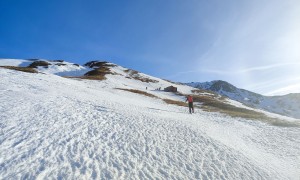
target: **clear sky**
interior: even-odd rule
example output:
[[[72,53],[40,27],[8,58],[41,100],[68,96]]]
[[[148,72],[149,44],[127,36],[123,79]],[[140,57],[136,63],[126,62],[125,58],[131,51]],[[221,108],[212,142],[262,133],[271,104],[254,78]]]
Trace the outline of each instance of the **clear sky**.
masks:
[[[300,0],[295,0],[0,0],[0,58],[25,58],[61,59],[82,64],[90,60],[105,60],[158,77],[181,82],[202,82],[214,80],[224,80],[238,87],[266,95],[285,94],[292,92],[300,92]]]

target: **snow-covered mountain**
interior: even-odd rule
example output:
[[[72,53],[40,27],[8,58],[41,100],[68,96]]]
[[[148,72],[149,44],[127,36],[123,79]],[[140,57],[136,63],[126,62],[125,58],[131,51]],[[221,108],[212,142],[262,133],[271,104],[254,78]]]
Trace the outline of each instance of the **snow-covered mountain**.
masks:
[[[300,176],[300,159],[299,154],[300,138],[300,127],[299,120],[282,116],[248,107],[238,102],[208,91],[201,90],[188,86],[167,81],[107,62],[91,61],[82,66],[62,61],[34,60],[0,60],[0,179],[293,179],[298,180]],[[189,114],[185,101],[185,94],[193,94],[195,101],[195,114]],[[174,86],[178,89],[177,93],[158,90],[170,86]]]
[[[225,81],[218,80],[216,81],[207,82],[201,83],[197,82],[187,83],[187,85],[197,88],[212,91],[221,95],[237,101],[242,103],[248,106],[265,110],[270,112],[277,113],[283,115],[300,119],[300,94],[291,94],[280,96],[264,96],[244,89],[240,89]]]

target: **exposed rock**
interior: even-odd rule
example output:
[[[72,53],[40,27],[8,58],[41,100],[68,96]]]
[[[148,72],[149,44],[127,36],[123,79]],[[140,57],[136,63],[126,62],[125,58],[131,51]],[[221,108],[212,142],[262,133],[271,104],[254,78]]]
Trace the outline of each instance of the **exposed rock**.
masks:
[[[33,68],[37,68],[38,66],[42,66],[46,68],[49,66],[47,65],[51,65],[51,64],[45,61],[35,61],[28,66],[28,67]]]

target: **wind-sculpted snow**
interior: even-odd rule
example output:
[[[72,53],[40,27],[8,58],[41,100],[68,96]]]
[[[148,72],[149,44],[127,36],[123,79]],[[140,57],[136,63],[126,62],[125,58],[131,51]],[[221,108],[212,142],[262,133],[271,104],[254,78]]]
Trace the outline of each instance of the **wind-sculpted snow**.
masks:
[[[159,100],[130,93],[111,88],[112,84],[105,82],[68,79],[46,74],[30,74],[8,70],[0,69],[0,121],[1,125],[0,148],[0,179],[130,179],[295,179],[299,179],[299,158],[300,132],[299,128],[282,128],[243,119],[237,119],[226,117],[217,113],[208,113],[197,109],[195,114],[189,115],[186,108],[168,105]]]

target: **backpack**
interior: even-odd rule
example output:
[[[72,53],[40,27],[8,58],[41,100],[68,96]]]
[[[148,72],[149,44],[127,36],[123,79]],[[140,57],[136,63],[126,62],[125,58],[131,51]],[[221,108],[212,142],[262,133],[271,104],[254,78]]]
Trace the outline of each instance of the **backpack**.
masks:
[[[187,100],[188,98],[188,102],[193,102],[193,100],[192,96],[188,96]]]

